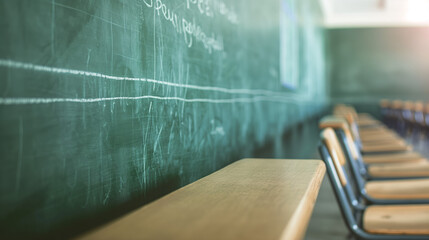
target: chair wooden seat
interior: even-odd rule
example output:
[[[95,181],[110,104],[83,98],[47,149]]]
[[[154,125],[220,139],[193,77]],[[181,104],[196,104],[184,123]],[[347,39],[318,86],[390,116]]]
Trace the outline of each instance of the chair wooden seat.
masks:
[[[359,125],[371,125],[368,128],[368,129],[373,128],[386,128],[387,130],[387,127],[381,123],[381,122],[377,120],[367,119],[357,119],[356,122]]]
[[[381,136],[398,136],[393,132],[382,130],[375,130],[365,131],[359,130],[359,135],[362,137]]]
[[[389,132],[374,132],[372,133],[366,133],[360,134],[361,138],[391,138],[400,139],[400,138],[397,134]]]
[[[371,118],[358,118],[357,120],[358,124],[370,124],[381,125],[382,123],[378,120]]]
[[[379,120],[376,120],[373,116],[368,113],[357,113],[357,117],[359,121],[366,120],[370,120],[377,121]]]
[[[386,140],[393,140],[391,141],[403,140],[403,139],[396,135],[392,134],[372,134],[368,135],[361,135],[360,137],[361,141],[369,141]]]
[[[366,145],[375,146],[405,146],[409,145],[404,141],[402,140],[396,140],[392,141],[381,141],[379,142],[375,141],[367,143],[366,144]],[[361,143],[364,144],[364,142]]]
[[[400,139],[388,138],[380,138],[378,139],[369,139],[361,140],[362,145],[372,145],[376,144],[376,145],[380,144],[384,144],[389,145],[387,144],[400,145],[407,145],[407,144],[404,140]]]
[[[361,137],[361,141],[370,140],[396,140],[401,139],[401,140],[403,139],[394,134],[369,134],[360,136]]]
[[[369,131],[367,132],[376,131],[386,131],[393,132],[392,130],[387,127],[383,125],[378,125],[380,126],[376,126],[367,128],[359,129],[362,131]]]
[[[393,131],[387,127],[383,125],[378,125],[380,126],[375,126],[373,127],[360,129],[360,131],[365,132],[381,131]]]
[[[387,131],[364,131],[360,130],[359,133],[360,137],[366,138],[370,138],[372,137],[377,138],[386,137],[384,138],[391,137],[399,138],[397,134],[395,132]]]
[[[412,147],[408,145],[396,144],[378,144],[376,145],[368,145],[362,146],[361,151],[365,153],[374,152],[388,152],[403,151],[407,151],[412,150]]]
[[[369,174],[373,177],[429,177],[429,162],[424,158],[423,161],[410,163],[398,163],[394,164],[390,163],[379,164],[375,164],[368,167]]]
[[[364,213],[363,218],[363,228],[370,233],[385,234],[429,234],[429,205],[396,205],[384,206],[376,205],[374,206],[369,206]]]
[[[359,118],[357,121],[358,126],[363,128],[370,127],[368,128],[373,128],[382,127],[383,126],[381,122],[377,120],[373,119],[363,119]]]
[[[419,154],[415,152],[409,151],[410,152],[397,153],[387,154],[367,155],[363,156],[363,161],[368,164],[379,163],[390,163],[411,162],[421,162],[426,160]]]
[[[429,199],[429,179],[414,179],[410,180],[398,180],[380,181],[376,181],[366,182],[365,189],[368,195],[374,198],[379,199]]]
[[[358,130],[362,133],[369,133],[367,134],[381,132],[390,133],[394,133],[394,131],[382,125],[380,125],[378,126],[366,128],[361,128]]]

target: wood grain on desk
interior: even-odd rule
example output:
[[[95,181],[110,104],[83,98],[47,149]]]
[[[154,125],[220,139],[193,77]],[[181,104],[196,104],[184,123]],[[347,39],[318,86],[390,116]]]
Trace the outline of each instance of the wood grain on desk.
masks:
[[[167,195],[113,222],[80,237],[80,239],[243,239],[301,239],[304,235],[326,168],[321,160],[306,160],[242,159],[212,174]]]

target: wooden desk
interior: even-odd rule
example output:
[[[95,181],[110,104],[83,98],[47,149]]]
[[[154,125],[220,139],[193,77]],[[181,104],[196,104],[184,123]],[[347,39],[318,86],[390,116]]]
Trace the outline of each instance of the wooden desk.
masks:
[[[321,160],[289,160],[259,159],[242,159],[212,174],[167,195],[107,225],[80,237],[80,239],[196,239],[294,239],[300,239],[305,235],[305,231],[312,212],[325,171],[325,166]]]

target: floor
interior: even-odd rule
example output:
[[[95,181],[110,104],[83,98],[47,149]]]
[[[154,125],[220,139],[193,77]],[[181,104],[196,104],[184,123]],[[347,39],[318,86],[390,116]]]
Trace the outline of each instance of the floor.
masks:
[[[308,226],[306,235],[304,239],[309,240],[349,240],[353,239],[349,234],[343,219],[328,178],[325,176],[315,205],[311,219]],[[429,133],[418,129],[413,131],[410,130],[406,131],[398,131],[400,134],[408,143],[413,145],[414,150],[429,158]]]

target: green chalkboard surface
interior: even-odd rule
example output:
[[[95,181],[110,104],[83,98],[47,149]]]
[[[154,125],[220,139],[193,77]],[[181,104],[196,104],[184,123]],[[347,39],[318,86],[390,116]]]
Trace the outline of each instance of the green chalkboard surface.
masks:
[[[315,1],[199,0],[73,0],[0,0],[0,236],[17,237],[57,236],[59,232],[65,236],[70,236],[102,222],[124,209],[139,206],[206,175],[240,158],[252,156],[254,149],[268,140],[278,139],[287,128],[321,111],[325,98],[323,31],[318,24],[320,13]],[[283,46],[280,41],[280,11],[284,11],[286,26],[293,26],[300,49],[286,52],[296,54],[289,59],[295,62],[294,76],[299,76],[299,87],[293,92],[283,87],[280,78],[280,53]]]
[[[369,105],[378,105],[380,99],[393,99],[429,101],[427,91],[429,87],[429,61],[427,61],[427,52],[421,49],[426,49],[429,38],[427,27],[401,27],[395,28],[390,27],[386,28],[365,28],[343,29],[332,29],[326,32],[330,39],[330,59],[332,67],[331,76],[332,89],[331,94],[334,100],[353,103],[365,103]]]

